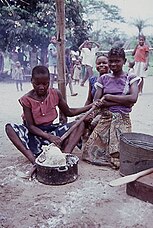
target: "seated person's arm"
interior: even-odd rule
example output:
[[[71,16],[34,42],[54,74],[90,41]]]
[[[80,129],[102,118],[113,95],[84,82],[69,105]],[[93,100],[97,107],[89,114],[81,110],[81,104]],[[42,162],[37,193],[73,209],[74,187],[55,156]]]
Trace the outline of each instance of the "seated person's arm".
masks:
[[[91,84],[89,82],[89,87],[87,101],[86,99],[85,106],[92,103],[93,101],[93,99],[91,91]]]
[[[70,108],[66,102],[63,98],[61,93],[58,89],[57,91],[58,91],[59,100],[59,104],[58,106],[60,110],[61,110],[64,115],[70,117],[78,115],[87,111],[92,107],[92,104],[90,104],[86,106],[79,108]]]

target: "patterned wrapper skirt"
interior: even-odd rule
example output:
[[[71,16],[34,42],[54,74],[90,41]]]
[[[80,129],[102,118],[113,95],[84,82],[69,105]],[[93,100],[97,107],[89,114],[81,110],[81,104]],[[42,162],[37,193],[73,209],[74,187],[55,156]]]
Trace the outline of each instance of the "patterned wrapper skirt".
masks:
[[[110,164],[114,163],[114,165],[119,166],[115,164],[116,157],[119,158],[119,153],[120,149],[119,148],[120,134],[122,133],[131,132],[131,123],[129,115],[130,114],[113,113],[107,110],[103,110],[101,114],[101,117],[86,143],[84,144],[82,149],[83,153],[82,155],[82,159],[92,164],[99,165],[104,165],[113,166]]]
[[[29,132],[28,128],[23,124],[20,125],[16,124],[11,124],[11,125],[18,136],[23,144],[26,148],[31,150],[35,156],[38,156],[42,151],[42,145],[49,145],[51,142],[42,138],[42,137],[37,136]],[[72,125],[74,123],[67,123],[65,124],[53,124],[45,126],[36,126],[45,132],[61,137]]]

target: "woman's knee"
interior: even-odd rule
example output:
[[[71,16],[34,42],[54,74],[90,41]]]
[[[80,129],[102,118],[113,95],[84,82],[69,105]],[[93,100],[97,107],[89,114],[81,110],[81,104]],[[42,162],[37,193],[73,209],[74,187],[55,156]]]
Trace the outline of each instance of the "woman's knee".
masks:
[[[85,123],[83,122],[81,123],[80,124],[76,130],[78,131],[76,132],[81,131],[83,133],[85,129]]]
[[[11,124],[7,123],[5,126],[5,130],[7,133],[11,130],[9,129],[13,129],[12,128]]]
[[[15,132],[10,123],[7,123],[5,126],[5,131],[9,137],[13,132]]]

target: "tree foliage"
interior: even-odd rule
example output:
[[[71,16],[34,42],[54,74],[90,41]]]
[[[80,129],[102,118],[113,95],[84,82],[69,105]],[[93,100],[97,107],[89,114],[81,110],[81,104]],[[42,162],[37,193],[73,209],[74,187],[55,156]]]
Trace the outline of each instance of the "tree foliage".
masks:
[[[56,7],[55,0],[23,0],[12,0],[10,1],[6,0],[4,1],[0,1],[0,32],[0,48],[6,49],[11,49],[16,46],[29,45],[32,47],[37,46],[44,50],[47,48],[49,41],[50,36],[56,35]],[[65,0],[65,21],[66,29],[65,33],[66,37],[66,44],[76,50],[80,44],[90,36],[91,36],[93,21],[92,19],[88,20],[84,19],[84,14],[89,16],[94,14],[98,16],[104,20],[105,24],[110,21],[114,22],[115,21],[120,22],[124,19],[120,16],[120,12],[117,6],[107,4],[103,1],[97,0]],[[101,34],[97,32],[96,41],[99,41]]]
[[[102,48],[108,50],[108,46],[112,46],[113,43],[119,41],[120,40],[124,40],[125,38],[124,34],[120,34],[122,33],[116,28],[115,27],[115,23],[125,23],[124,19],[120,14],[120,10],[117,6],[113,5],[106,4],[105,1],[99,0],[81,0],[82,5],[84,9],[84,12],[85,18],[89,20],[92,25],[93,31],[92,29],[91,35],[92,39],[101,43],[102,43]],[[122,41],[119,43],[124,42]]]
[[[136,27],[138,31],[138,36],[139,36],[143,33],[143,29],[147,27],[153,27],[153,25],[148,23],[148,19],[144,20],[146,19],[135,18],[137,19],[133,19],[133,20],[130,24]]]
[[[97,0],[81,0],[83,8],[84,8],[84,12],[90,17],[92,16],[90,15],[96,14],[96,15],[100,14],[101,18],[106,21],[117,22],[124,22],[124,18],[120,16],[120,10],[117,6],[113,5],[106,4],[105,1]]]
[[[54,0],[36,1],[30,1],[24,0],[26,1],[11,1],[11,4],[3,4],[3,2],[0,2],[1,13],[0,14],[0,29],[1,33],[0,38],[1,41],[0,46],[4,47],[9,49],[15,46],[21,46],[22,44],[26,45],[27,44],[31,46],[37,46],[41,48],[47,48],[49,41],[50,36],[56,34],[56,6]],[[77,1],[73,0],[67,0],[65,4],[65,8],[66,10],[65,14],[66,18],[65,17],[66,27],[66,38],[69,44],[73,46],[78,46],[82,40],[86,39],[89,30],[88,23],[83,20],[82,13],[82,8],[81,4]]]

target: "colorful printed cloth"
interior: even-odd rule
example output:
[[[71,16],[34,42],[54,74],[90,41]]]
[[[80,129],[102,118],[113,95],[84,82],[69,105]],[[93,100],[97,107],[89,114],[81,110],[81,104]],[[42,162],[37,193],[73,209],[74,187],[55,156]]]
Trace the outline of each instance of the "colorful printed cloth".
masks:
[[[131,132],[131,123],[129,115],[130,114],[113,113],[106,109],[102,110],[101,117],[97,125],[94,129],[92,133],[87,141],[83,147],[82,152],[83,150],[82,159],[96,165],[106,165],[110,166],[112,161],[114,160],[110,158],[119,153],[120,149],[119,148],[120,134],[122,133]]]
[[[20,125],[15,124],[11,124],[11,125],[18,136],[23,144],[26,148],[31,150],[35,156],[38,156],[42,151],[42,145],[49,145],[51,142],[47,140],[37,136],[29,132],[27,127],[24,124]],[[36,126],[45,132],[61,137],[72,125],[72,123],[67,123],[65,124],[53,124],[45,126]]]

